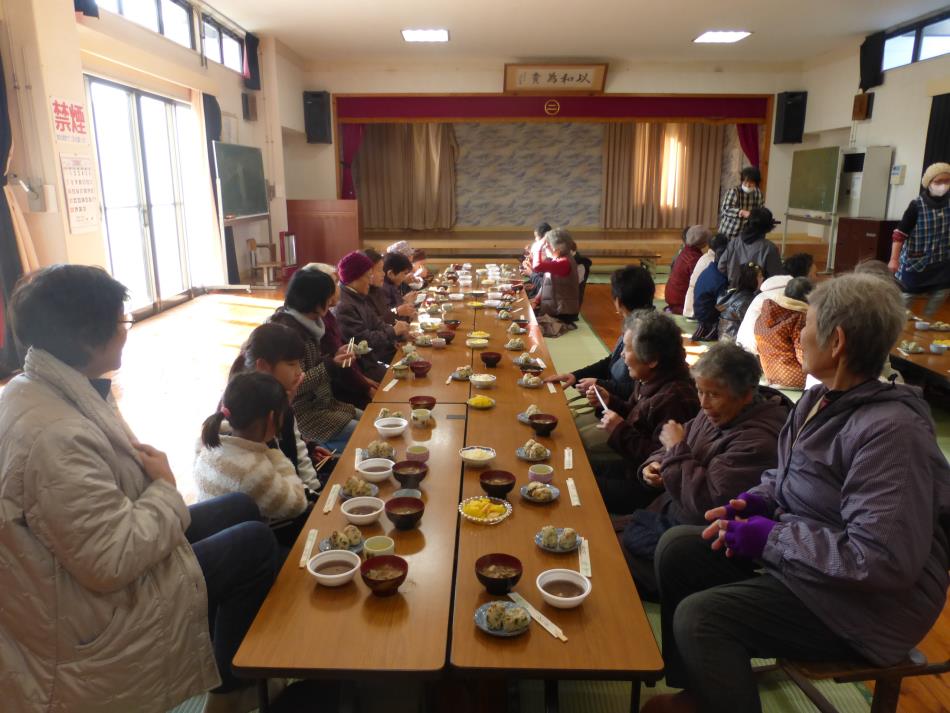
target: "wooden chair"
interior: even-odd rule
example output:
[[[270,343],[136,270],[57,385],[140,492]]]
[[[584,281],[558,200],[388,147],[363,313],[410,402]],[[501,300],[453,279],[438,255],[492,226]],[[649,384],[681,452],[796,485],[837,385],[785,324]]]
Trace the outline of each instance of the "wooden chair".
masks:
[[[810,680],[832,679],[839,683],[874,682],[874,691],[870,712],[875,713],[896,713],[903,678],[927,675],[937,675],[950,671],[950,660],[930,664],[924,654],[917,649],[913,649],[905,661],[888,667],[876,667],[866,663],[844,662],[803,662],[778,660],[775,666],[769,666],[757,669],[758,672],[780,669],[793,681],[821,713],[838,713],[837,709],[820,693]]]
[[[254,276],[256,272],[260,273],[263,286],[268,287],[272,286],[279,281],[279,272],[283,266],[276,258],[276,248],[273,244],[259,245],[255,239],[248,239],[246,242],[248,249],[250,258],[251,278],[251,283],[254,284]],[[265,250],[267,256],[263,263],[260,259],[260,250]]]

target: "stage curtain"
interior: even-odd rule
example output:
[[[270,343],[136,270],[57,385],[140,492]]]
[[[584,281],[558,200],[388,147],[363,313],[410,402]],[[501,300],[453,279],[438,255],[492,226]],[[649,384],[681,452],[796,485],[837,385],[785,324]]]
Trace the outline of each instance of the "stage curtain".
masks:
[[[365,125],[357,124],[344,124],[342,128],[341,197],[345,199],[352,199],[356,198],[353,167],[363,139]]]
[[[742,123],[736,125],[737,132],[740,146],[750,165],[757,168],[759,167],[759,124]]]
[[[607,124],[605,131],[602,192],[602,227],[607,228],[630,229],[661,229],[680,228],[696,223],[714,224],[716,216],[724,127],[697,123],[679,124],[646,122]]]
[[[429,123],[403,124],[372,124],[365,127],[363,140],[356,161],[356,180],[363,226],[367,228],[428,230],[453,228],[456,218],[455,173],[458,147],[452,125]]]

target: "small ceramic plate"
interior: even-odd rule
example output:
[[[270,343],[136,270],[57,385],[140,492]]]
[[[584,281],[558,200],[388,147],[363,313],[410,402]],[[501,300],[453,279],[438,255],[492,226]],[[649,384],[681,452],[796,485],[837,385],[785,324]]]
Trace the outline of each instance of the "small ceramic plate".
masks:
[[[347,494],[344,490],[340,489],[340,499],[345,501],[353,497],[376,497],[379,492],[379,487],[372,483],[368,483],[370,490],[370,492],[359,496]]]
[[[532,425],[529,416],[524,412],[517,414],[517,420],[522,423],[526,425]]]
[[[486,619],[487,615],[487,611],[493,602],[488,602],[478,607],[474,615],[474,620],[476,627],[487,634],[498,637],[505,638],[509,638],[521,635],[528,630],[530,624],[521,629],[514,631],[495,630],[488,627]],[[500,602],[506,609],[518,606],[514,602],[501,600]]]
[[[519,352],[524,351],[525,347],[523,344],[520,346],[511,346],[507,343],[506,342],[505,347],[506,350]]]
[[[330,547],[329,537],[320,540],[319,547],[320,552],[325,552],[335,548]],[[360,554],[363,550],[363,540],[357,545],[348,547],[347,549],[355,554]]]
[[[469,377],[467,376],[461,376],[456,372],[452,372],[451,377],[453,380],[458,381],[469,381]]]
[[[516,451],[516,454],[519,459],[530,462],[540,462],[548,459],[551,455],[551,449],[545,449],[547,450],[546,454],[542,457],[536,458],[530,458],[526,453],[523,447],[519,447]]]
[[[506,508],[504,513],[492,518],[480,518],[472,516],[464,512],[463,508],[465,504],[472,500],[486,498],[483,494],[482,496],[475,496],[462,500],[458,507],[458,511],[464,519],[477,524],[495,525],[507,519],[512,514],[512,505],[506,500],[489,497],[487,499],[494,504],[502,505]]]
[[[555,502],[559,497],[560,491],[556,486],[550,485],[546,485],[553,493],[551,500],[537,500],[527,495],[527,486],[521,486],[520,493],[522,498],[530,502],[538,504],[549,504]]]
[[[579,548],[581,539],[579,533],[573,547],[566,549],[562,549],[558,547],[552,548],[547,547],[542,544],[542,538],[540,530],[535,536],[534,539],[535,544],[541,549],[551,553],[561,554],[573,552]],[[564,528],[556,528],[557,533],[559,540],[563,532]]]
[[[517,384],[522,387],[528,389],[534,389],[539,388],[544,384],[543,380],[535,384],[531,384],[525,383],[523,376],[517,380]]]

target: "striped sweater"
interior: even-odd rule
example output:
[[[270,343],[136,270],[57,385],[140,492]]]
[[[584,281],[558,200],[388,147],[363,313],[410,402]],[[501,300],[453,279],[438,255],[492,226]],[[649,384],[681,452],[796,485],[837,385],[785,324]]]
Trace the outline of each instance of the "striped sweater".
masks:
[[[297,516],[307,508],[307,501],[304,484],[297,475],[293,465],[280,450],[270,448],[264,443],[251,441],[235,436],[221,435],[221,447],[210,448],[200,443],[194,464],[194,475],[198,491],[198,500],[204,500],[234,492],[243,492],[252,498],[264,516],[271,519],[283,519]]]

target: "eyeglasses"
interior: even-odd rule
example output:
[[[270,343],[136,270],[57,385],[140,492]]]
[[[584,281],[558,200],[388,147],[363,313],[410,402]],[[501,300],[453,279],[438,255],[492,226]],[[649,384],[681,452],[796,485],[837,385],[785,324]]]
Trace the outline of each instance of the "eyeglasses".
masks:
[[[134,318],[130,317],[126,317],[119,320],[119,324],[124,326],[125,330],[130,330],[132,326],[135,322]]]

